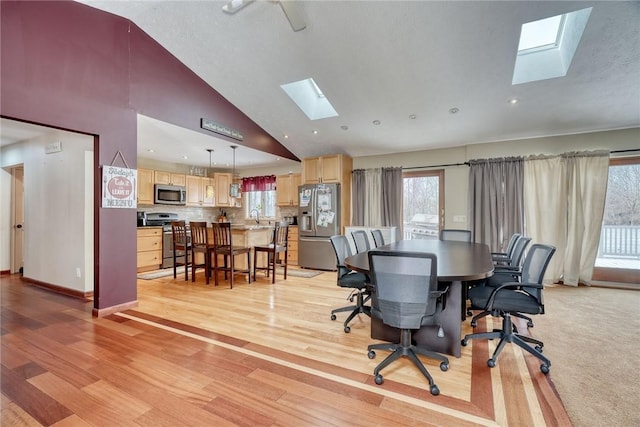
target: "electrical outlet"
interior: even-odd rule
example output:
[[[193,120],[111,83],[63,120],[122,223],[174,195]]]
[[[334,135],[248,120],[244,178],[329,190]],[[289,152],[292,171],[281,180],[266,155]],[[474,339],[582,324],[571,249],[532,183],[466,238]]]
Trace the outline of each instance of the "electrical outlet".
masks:
[[[81,269],[79,268],[80,267],[76,268],[76,274],[77,278],[81,278],[82,277],[81,273]]]
[[[453,217],[453,221],[455,222],[464,223],[466,222],[466,215],[456,215]]]

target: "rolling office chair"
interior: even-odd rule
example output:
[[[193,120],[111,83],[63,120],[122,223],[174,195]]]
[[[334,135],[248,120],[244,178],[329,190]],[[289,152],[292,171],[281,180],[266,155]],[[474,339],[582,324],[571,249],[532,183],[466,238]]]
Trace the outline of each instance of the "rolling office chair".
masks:
[[[256,270],[266,270],[267,278],[271,272],[272,274],[272,284],[275,284],[276,270],[276,266],[278,262],[279,253],[284,253],[284,258],[281,263],[284,269],[284,281],[287,277],[288,240],[288,236],[289,226],[288,222],[277,222],[274,229],[271,242],[267,245],[254,246],[254,254],[253,271],[254,281],[256,278]],[[257,267],[257,257],[259,252],[267,252],[267,265],[264,267]]]
[[[344,333],[350,333],[349,322],[357,315],[361,313],[371,317],[371,307],[364,305],[370,298],[368,278],[365,274],[353,271],[344,265],[344,260],[348,257],[352,255],[347,237],[343,235],[335,235],[330,238],[336,256],[337,268],[337,285],[340,287],[353,289],[348,299],[351,301],[356,297],[356,304],[332,310],[331,315],[331,320],[336,320],[336,313],[340,312],[351,311],[344,323]]]
[[[471,230],[455,229],[440,229],[439,239],[445,241],[452,241],[471,242]]]
[[[468,299],[473,295],[483,291],[475,288],[488,287],[496,288],[505,283],[510,282],[517,281],[518,277],[521,273],[521,263],[527,246],[532,239],[528,237],[520,236],[514,246],[511,257],[509,262],[514,265],[498,265],[494,267],[494,274],[480,284],[468,290],[467,295]],[[492,314],[483,307],[474,306],[472,303],[468,310],[468,315],[471,315],[470,310],[484,310],[471,319],[471,327],[476,327],[478,319]],[[524,315],[513,314],[526,320],[529,327],[533,327],[532,319]]]
[[[447,357],[425,348],[412,344],[412,331],[426,325],[440,326],[438,318],[444,306],[444,295],[448,289],[438,291],[437,270],[437,259],[435,254],[427,253],[379,251],[374,250],[369,252],[370,277],[377,299],[377,307],[374,312],[375,317],[380,316],[384,324],[400,329],[400,339],[398,343],[373,344],[368,346],[368,358],[373,359],[376,355],[374,350],[379,349],[392,351],[374,370],[375,382],[379,385],[384,382],[380,371],[401,356],[409,357],[430,383],[430,392],[434,395],[439,395],[439,390],[432,377],[418,357],[418,354],[426,356],[440,361],[440,369],[444,371],[448,370],[449,362]],[[433,330],[434,334],[438,333],[438,327]]]
[[[492,356],[487,362],[488,367],[495,367],[498,356],[506,343],[514,343],[539,359],[544,363],[539,367],[544,374],[548,373],[552,362],[542,354],[544,344],[540,341],[517,333],[514,327],[511,316],[515,314],[525,313],[530,314],[544,314],[543,293],[543,277],[556,248],[550,245],[534,244],[530,248],[524,261],[520,281],[505,283],[496,288],[488,287],[479,287],[482,291],[470,296],[474,306],[482,306],[494,316],[502,316],[503,320],[501,330],[489,332],[468,334],[462,339],[461,344],[465,347],[470,339],[492,339],[499,338],[500,340]]]
[[[172,234],[173,256],[173,276],[175,280],[177,276],[177,266],[182,265],[185,269],[185,281],[188,281],[188,269],[191,264],[191,243],[187,233],[187,229],[185,221],[171,221]],[[177,258],[184,256],[184,262],[180,263]]]
[[[507,246],[505,252],[491,252],[493,262],[497,265],[501,265],[505,264],[510,265],[513,252],[516,243],[521,235],[520,233],[514,233],[511,237]]]
[[[358,253],[365,252],[370,250],[370,246],[368,238],[366,231],[362,230],[356,230],[351,233],[355,244],[356,252]]]
[[[376,248],[384,245],[385,243],[383,235],[381,230],[377,229],[372,229],[371,232],[375,246]]]

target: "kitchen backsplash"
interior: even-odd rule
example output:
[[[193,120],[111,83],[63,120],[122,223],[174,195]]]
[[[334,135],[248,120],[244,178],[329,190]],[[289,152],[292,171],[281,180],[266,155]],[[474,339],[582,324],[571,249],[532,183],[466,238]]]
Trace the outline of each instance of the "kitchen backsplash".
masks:
[[[221,209],[226,213],[227,219],[233,223],[252,223],[255,219],[247,219],[245,210],[244,208],[222,207],[206,208],[187,206],[156,205],[150,206],[139,206],[137,210],[140,212],[153,213],[174,213],[178,215],[178,219],[187,221],[196,220],[211,222],[216,221],[220,214]],[[281,219],[287,216],[296,216],[298,213],[298,207],[276,207],[277,220]],[[266,217],[263,221],[270,221]]]

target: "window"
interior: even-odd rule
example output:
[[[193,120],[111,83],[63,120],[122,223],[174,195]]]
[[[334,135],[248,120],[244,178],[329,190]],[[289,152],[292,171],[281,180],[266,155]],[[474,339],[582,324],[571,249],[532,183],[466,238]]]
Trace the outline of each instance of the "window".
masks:
[[[444,205],[444,193],[443,189],[444,181],[444,170],[432,171],[408,172],[403,173],[403,239],[407,240],[416,239],[438,239],[439,231],[442,224],[442,209]]]
[[[255,214],[254,210],[257,210],[260,218],[267,218],[274,219],[276,216],[276,190],[270,190],[268,191],[256,191],[244,192],[247,209],[246,216],[249,219],[255,219]]]

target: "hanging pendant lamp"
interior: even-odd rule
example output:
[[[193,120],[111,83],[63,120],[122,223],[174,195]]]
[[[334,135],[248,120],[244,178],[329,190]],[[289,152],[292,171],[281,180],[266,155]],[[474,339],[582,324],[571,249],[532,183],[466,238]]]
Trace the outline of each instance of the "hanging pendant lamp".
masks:
[[[232,145],[231,147],[233,150],[233,160],[232,179],[230,185],[230,197],[235,198],[241,197],[240,196],[240,188],[239,184],[234,182],[235,178],[235,156],[236,150],[238,146],[236,145]]]

